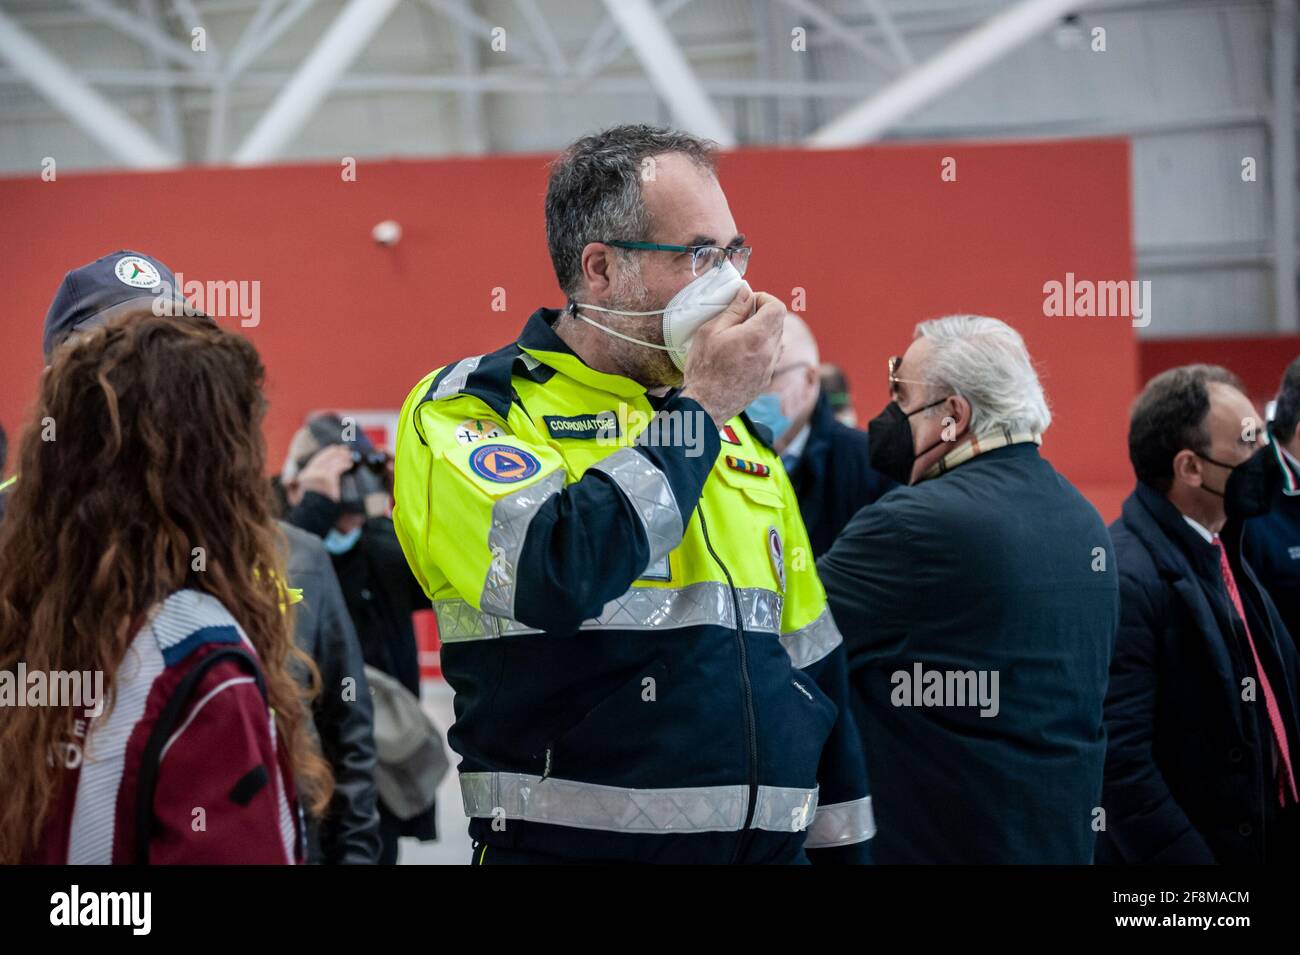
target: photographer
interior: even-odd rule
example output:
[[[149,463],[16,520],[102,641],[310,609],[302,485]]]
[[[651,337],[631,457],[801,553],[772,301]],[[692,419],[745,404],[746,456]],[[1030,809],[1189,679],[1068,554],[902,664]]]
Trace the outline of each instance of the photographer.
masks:
[[[412,620],[413,611],[430,608],[430,602],[410,571],[388,514],[391,460],[385,452],[376,450],[364,434],[345,424],[334,414],[314,416],[293,438],[281,482],[287,506],[285,521],[322,538],[331,557],[361,644],[364,663],[394,677],[418,699],[420,694],[418,655]],[[436,838],[435,806],[407,820],[399,820],[380,799],[380,826],[383,845],[380,863],[395,864],[401,835],[427,841]]]

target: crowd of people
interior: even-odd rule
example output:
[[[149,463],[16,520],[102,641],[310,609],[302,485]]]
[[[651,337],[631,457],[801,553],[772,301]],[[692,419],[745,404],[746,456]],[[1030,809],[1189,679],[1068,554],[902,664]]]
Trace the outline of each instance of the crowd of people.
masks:
[[[181,298],[168,266],[144,252],[120,251],[69,271],[45,316],[45,372],[0,505],[0,673],[103,674],[99,699],[1,700],[0,863],[394,863],[400,838],[436,839],[437,746],[418,747],[420,674],[411,614],[433,608],[457,718],[449,731],[476,863],[1265,863],[1300,857],[1300,696],[1300,357],[1289,366],[1267,422],[1232,371],[1209,364],[1173,368],[1148,381],[1133,406],[1127,440],[1136,486],[1112,525],[1043,455],[1051,405],[1020,333],[998,318],[957,314],[917,323],[882,373],[883,411],[858,430],[842,372],[823,363],[810,324],[744,280],[750,255],[719,182],[713,144],[671,129],[621,125],[576,141],[553,162],[544,206],[548,249],[565,305],[534,311],[515,340],[482,356],[446,357],[408,392],[391,454],[335,414],[304,421],[272,482],[261,430],[263,365],[252,343],[195,310],[155,307]]]

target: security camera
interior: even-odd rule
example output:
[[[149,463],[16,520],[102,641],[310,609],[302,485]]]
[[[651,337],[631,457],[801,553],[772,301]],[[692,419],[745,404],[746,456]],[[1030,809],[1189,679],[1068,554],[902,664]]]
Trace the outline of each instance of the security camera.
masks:
[[[392,247],[400,241],[402,234],[402,229],[399,223],[393,220],[383,220],[372,228],[372,237],[377,244]]]

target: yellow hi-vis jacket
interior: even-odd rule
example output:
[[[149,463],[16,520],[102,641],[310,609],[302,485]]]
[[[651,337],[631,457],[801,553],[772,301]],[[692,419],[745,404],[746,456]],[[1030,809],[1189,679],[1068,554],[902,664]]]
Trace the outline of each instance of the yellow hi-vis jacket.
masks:
[[[529,319],[519,339],[498,351],[452,363],[420,380],[402,407],[396,445],[394,523],[405,554],[438,613],[443,671],[456,693],[451,743],[459,754],[462,795],[473,838],[490,847],[584,860],[699,861],[798,861],[807,847],[815,860],[862,861],[874,828],[861,743],[848,708],[844,649],[824,596],[793,491],[778,457],[739,416],[720,433],[700,404],[680,395],[654,399],[632,379],[593,370],[568,348],[551,327],[559,313],[541,309]]]

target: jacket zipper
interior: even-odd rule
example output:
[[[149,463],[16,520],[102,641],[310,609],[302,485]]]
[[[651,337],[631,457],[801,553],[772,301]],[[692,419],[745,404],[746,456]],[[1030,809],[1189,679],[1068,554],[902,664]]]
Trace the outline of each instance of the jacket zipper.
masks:
[[[744,638],[743,619],[737,592],[729,570],[716,553],[710,539],[703,509],[701,504],[697,509],[706,548],[725,576],[732,600],[736,624],[735,630],[740,662],[740,670],[745,708],[745,715],[749,762],[749,795],[745,818],[732,860],[737,862],[746,833],[749,828],[755,812],[758,789],[758,758],[752,685],[748,666],[747,649]]]

